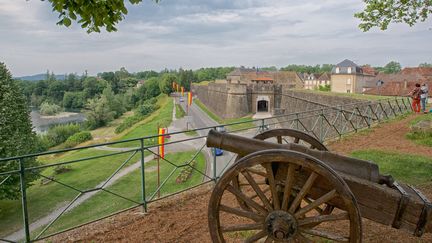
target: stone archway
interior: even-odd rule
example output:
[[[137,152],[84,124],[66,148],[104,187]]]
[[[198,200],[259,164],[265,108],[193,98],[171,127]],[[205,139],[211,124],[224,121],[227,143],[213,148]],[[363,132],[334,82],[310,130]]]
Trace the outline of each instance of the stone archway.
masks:
[[[257,112],[269,112],[269,102],[266,100],[261,100],[257,101]]]

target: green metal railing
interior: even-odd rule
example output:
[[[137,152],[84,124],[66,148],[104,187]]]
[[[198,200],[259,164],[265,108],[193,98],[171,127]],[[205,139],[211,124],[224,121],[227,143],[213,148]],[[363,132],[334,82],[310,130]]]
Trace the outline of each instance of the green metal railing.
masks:
[[[145,142],[155,141],[158,135],[60,150],[17,156],[9,158],[0,158],[0,163],[16,163],[18,169],[6,171],[0,171],[0,186],[13,178],[19,178],[21,204],[16,203],[16,208],[22,208],[22,227],[14,226],[0,238],[0,241],[15,242],[22,240],[29,242],[45,239],[66,231],[100,220],[130,209],[139,207],[147,213],[149,203],[162,199],[210,182],[216,181],[235,160],[236,154],[226,153],[222,156],[218,156],[205,146],[205,134],[216,126],[188,130],[197,132],[199,136],[187,136],[184,131],[168,133],[169,138],[165,145],[168,151],[167,156],[161,158],[158,153],[158,145]],[[289,128],[307,132],[321,141],[332,139],[372,126],[382,121],[408,113],[412,111],[409,98],[393,98],[384,100],[362,102],[334,107],[327,107],[250,121],[223,124],[229,132],[251,137],[263,131],[274,128]],[[26,178],[31,174],[35,174],[44,180],[72,191],[77,194],[65,205],[57,206],[63,202],[53,197],[44,198],[52,211],[49,218],[42,215],[32,220],[29,213],[29,208],[37,202],[33,198],[29,198],[29,192],[32,188],[26,188]],[[97,198],[102,193],[121,200],[126,204],[118,210],[112,210],[104,213],[94,219],[88,219],[67,227],[57,223],[66,215],[92,199]],[[104,178],[97,181],[95,186],[86,185],[85,190],[79,187],[80,181],[67,182],[61,176],[58,178],[47,175],[47,171],[59,166],[91,165],[93,163],[99,163],[98,169],[115,165],[112,169],[112,173],[108,173]],[[25,160],[57,155],[78,153],[84,151],[95,151],[107,150],[109,152],[62,161],[51,162],[35,166],[26,166]],[[159,184],[155,184],[154,175],[149,164],[156,159],[162,164],[163,168],[173,168],[163,172],[165,176]],[[189,179],[198,178],[197,182],[190,185],[185,186],[180,183],[171,188],[174,177],[179,176],[186,168],[190,169]],[[120,185],[123,179],[129,179],[135,176],[139,176],[139,182],[130,181],[126,190],[116,191],[114,187]],[[132,141],[139,142],[139,147],[129,148],[114,148],[110,145],[125,144]],[[169,158],[170,154],[175,158],[185,151],[189,151],[191,155],[184,161],[174,161]],[[244,128],[235,129],[239,124],[251,124]],[[135,190],[135,196],[127,196],[131,190]],[[204,166],[198,162],[204,156]],[[90,172],[89,178],[93,177]]]

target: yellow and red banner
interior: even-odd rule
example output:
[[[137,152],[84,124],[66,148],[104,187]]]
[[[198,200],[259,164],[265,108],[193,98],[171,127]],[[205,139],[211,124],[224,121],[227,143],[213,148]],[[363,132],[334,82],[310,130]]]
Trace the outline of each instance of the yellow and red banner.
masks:
[[[164,149],[165,137],[165,129],[167,128],[159,128],[158,135],[159,135],[158,139],[159,149],[159,155],[163,160],[165,153]]]
[[[191,106],[192,104],[192,92],[190,92],[192,91],[188,92],[188,105]]]
[[[181,96],[184,96],[184,87],[182,85],[181,90]]]
[[[172,84],[172,89],[175,90],[176,90],[176,83],[174,81]]]

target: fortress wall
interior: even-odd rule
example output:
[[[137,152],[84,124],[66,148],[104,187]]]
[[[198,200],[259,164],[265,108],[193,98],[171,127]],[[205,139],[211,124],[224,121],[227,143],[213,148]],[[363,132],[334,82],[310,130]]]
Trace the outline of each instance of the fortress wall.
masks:
[[[207,108],[220,117],[224,119],[231,118],[237,118],[242,117],[246,115],[250,112],[248,105],[248,98],[246,85],[238,84],[216,83],[210,83],[204,86],[195,85],[194,84],[192,88],[194,93]]]

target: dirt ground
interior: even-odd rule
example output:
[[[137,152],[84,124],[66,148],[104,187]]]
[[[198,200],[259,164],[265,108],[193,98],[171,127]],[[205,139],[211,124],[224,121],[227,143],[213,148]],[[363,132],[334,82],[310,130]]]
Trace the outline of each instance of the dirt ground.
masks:
[[[213,184],[208,184],[201,187],[149,205],[149,212],[145,214],[141,213],[139,209],[134,209],[89,225],[67,232],[49,239],[54,242],[210,242],[210,238],[207,223],[207,208]],[[328,145],[331,151],[347,154],[354,150],[373,148],[406,153],[413,153],[413,151],[432,157],[432,148],[419,146],[404,138],[408,130],[407,123],[416,116],[413,115],[402,120],[382,124],[374,128],[372,132],[352,135],[348,138],[333,142]],[[364,219],[363,220],[363,242],[432,242],[432,234],[429,233],[420,238],[414,237],[408,233]],[[419,188],[427,197],[432,199],[432,185],[428,185]]]

